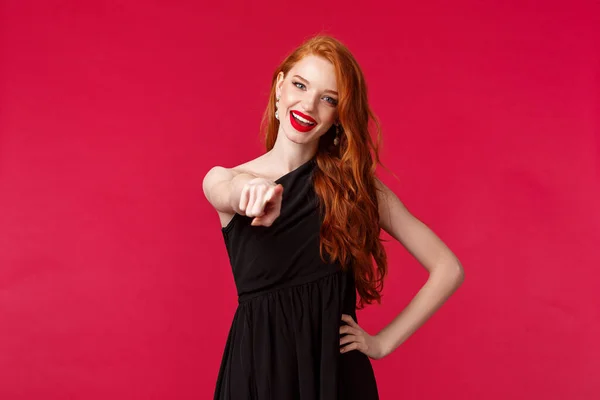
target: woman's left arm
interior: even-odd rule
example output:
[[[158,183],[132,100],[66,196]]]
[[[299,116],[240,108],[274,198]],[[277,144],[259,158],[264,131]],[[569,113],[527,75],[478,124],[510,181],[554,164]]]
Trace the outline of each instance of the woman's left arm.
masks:
[[[401,243],[429,273],[429,277],[423,286],[405,308],[386,326],[374,336],[370,336],[347,315],[342,318],[350,326],[343,328],[344,333],[351,333],[357,340],[353,343],[348,344],[343,352],[356,349],[375,359],[381,358],[389,354],[405,341],[439,309],[449,297],[462,283],[464,279],[464,273],[461,263],[453,253],[431,229],[411,214],[395,194],[377,178],[380,221],[380,227]],[[347,339],[343,342],[355,341]]]

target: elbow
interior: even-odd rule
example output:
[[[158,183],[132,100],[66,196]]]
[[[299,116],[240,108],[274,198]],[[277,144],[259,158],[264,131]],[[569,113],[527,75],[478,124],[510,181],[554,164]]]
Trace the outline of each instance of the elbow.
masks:
[[[451,282],[453,287],[458,288],[464,281],[465,275],[464,270],[461,263],[457,260],[450,263],[446,263],[439,265],[435,272],[439,271],[441,277],[448,282]]]
[[[465,273],[461,263],[457,259],[457,264],[452,268],[452,272],[456,286],[457,287],[461,286],[464,281],[465,277]]]

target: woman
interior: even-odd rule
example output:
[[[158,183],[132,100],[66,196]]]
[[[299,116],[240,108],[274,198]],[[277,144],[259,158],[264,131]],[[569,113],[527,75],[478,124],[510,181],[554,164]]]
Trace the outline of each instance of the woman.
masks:
[[[374,176],[378,162],[379,124],[368,106],[366,85],[360,67],[346,47],[331,36],[319,35],[308,40],[291,53],[274,72],[269,103],[263,118],[267,151],[264,155],[233,168],[214,167],[204,176],[203,187],[206,197],[218,213],[239,296],[239,304],[234,316],[225,348],[214,395],[214,399],[302,399],[355,399],[368,400],[379,398],[370,358],[378,359],[390,354],[430,317],[462,282],[464,274],[460,262],[435,234],[407,210],[394,193]],[[428,281],[402,313],[376,335],[370,335],[358,325],[355,311],[358,291],[360,308],[380,299],[387,268],[386,254],[379,238],[381,228],[404,245],[430,273]],[[377,126],[378,142],[374,143],[368,131],[369,119]]]

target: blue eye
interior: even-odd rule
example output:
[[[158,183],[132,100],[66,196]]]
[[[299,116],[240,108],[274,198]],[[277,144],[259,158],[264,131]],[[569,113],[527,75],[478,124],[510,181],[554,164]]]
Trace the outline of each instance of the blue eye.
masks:
[[[330,103],[333,105],[337,105],[337,100],[334,99],[330,97],[326,97]],[[331,100],[330,102],[329,100],[330,100]]]
[[[295,85],[300,89],[303,89],[297,85],[305,86],[304,85],[304,84],[297,82],[291,82]]]

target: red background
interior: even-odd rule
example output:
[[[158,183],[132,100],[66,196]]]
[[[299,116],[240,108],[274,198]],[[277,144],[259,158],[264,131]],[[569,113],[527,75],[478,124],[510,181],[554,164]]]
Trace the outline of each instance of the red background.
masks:
[[[1,1],[0,94],[0,399],[211,399],[229,326],[238,301],[217,216],[202,194],[201,179],[214,164],[230,167],[263,153],[258,127],[267,98],[271,73],[286,54],[312,34],[322,31],[340,38],[355,55],[366,75],[371,103],[384,128],[383,163],[398,175],[399,181],[381,168],[380,175],[414,214],[433,229],[461,259],[467,276],[463,285],[432,319],[386,359],[373,361],[382,399],[600,399],[600,267],[599,7],[597,2],[490,1],[351,4],[347,1],[269,4],[150,1]],[[359,312],[360,324],[372,334],[392,320],[425,282],[427,273],[398,242],[387,242],[390,269],[382,304]]]

